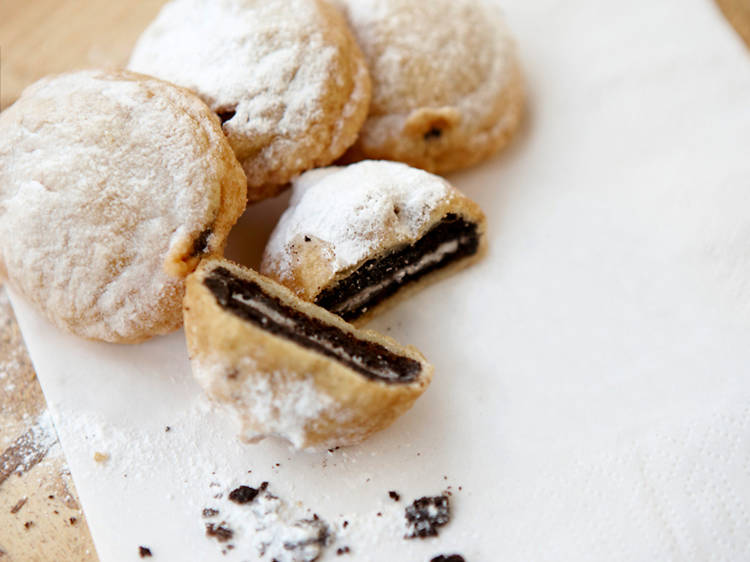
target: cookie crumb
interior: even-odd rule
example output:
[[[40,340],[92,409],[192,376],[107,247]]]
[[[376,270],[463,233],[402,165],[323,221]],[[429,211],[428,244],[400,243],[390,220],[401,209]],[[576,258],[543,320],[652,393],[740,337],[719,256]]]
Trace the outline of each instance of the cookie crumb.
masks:
[[[98,451],[94,453],[93,458],[95,462],[100,463],[106,462],[109,458],[109,454],[100,452],[99,453]]]
[[[444,495],[429,497],[423,497],[416,500],[405,509],[405,515],[407,522],[407,526],[411,532],[405,536],[406,539],[433,537],[438,535],[438,528],[447,524],[450,520],[450,504],[449,497]]]
[[[203,518],[208,518],[213,517],[219,514],[219,510],[212,508],[205,508],[202,510],[202,514]]]
[[[27,501],[28,497],[24,497],[20,499],[19,499],[14,506],[10,509],[10,513],[12,514],[16,514],[24,505]]]
[[[392,490],[393,491],[389,491],[388,494],[390,498],[397,502],[400,500],[400,496],[397,492]]]
[[[456,554],[452,554],[450,555],[440,555],[432,558],[429,562],[466,562],[462,555]]]
[[[263,482],[259,488],[253,488],[248,486],[242,485],[230,492],[228,498],[229,500],[239,504],[245,504],[254,500],[260,492],[264,491],[268,487],[268,482]]]
[[[212,523],[208,523],[205,525],[206,529],[206,535],[209,537],[216,538],[217,541],[221,542],[225,542],[231,539],[234,535],[234,531],[230,528],[223,526],[227,523],[223,521],[217,525]]]
[[[152,553],[149,547],[139,546],[139,556],[142,558],[148,557],[152,557]]]

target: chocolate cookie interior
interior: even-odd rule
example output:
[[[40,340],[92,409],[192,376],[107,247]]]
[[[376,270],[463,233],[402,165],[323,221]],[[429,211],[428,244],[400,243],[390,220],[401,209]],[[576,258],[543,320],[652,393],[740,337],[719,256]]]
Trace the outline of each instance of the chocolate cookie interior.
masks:
[[[377,343],[358,338],[351,333],[304,313],[263,290],[261,286],[253,281],[235,276],[225,267],[217,267],[205,276],[203,283],[212,293],[221,307],[230,312],[266,331],[294,342],[304,347],[332,358],[370,379],[393,383],[408,383],[416,380],[421,372],[421,363],[412,359],[395,353]]]
[[[335,285],[324,290],[315,298],[315,303],[349,321],[356,320],[370,308],[378,304],[394,294],[403,286],[416,281],[430,273],[476,253],[479,246],[479,237],[476,224],[454,214],[447,214],[444,218],[413,244],[394,251],[380,258],[367,261],[347,277],[341,280]]]

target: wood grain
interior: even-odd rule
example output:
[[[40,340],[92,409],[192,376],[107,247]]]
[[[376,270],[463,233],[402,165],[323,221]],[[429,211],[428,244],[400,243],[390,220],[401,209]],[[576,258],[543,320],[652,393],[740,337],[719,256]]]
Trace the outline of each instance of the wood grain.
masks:
[[[0,286],[0,414],[0,553],[0,559],[22,562],[67,561],[93,562],[97,559],[85,519],[80,507],[70,474],[46,410],[46,404],[5,291]]]
[[[89,67],[124,66],[137,37],[166,0],[141,0],[137,1],[109,0],[104,1],[86,0],[0,0],[0,108],[5,108],[17,98],[24,87],[45,75]]]
[[[750,47],[750,0],[716,0],[724,15],[749,47]]]

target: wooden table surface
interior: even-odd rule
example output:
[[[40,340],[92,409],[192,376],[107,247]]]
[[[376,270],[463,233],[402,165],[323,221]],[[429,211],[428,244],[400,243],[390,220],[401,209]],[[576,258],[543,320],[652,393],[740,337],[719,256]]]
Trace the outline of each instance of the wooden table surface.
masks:
[[[35,562],[89,562],[98,559],[63,455],[46,411],[46,405],[5,293],[0,286],[0,452],[0,545],[0,561]],[[17,98],[24,87],[43,76],[78,68],[120,66],[124,64],[137,36],[158,11],[165,0],[118,1],[70,0],[0,0],[0,108],[5,108]],[[723,13],[750,47],[750,0],[716,0]]]

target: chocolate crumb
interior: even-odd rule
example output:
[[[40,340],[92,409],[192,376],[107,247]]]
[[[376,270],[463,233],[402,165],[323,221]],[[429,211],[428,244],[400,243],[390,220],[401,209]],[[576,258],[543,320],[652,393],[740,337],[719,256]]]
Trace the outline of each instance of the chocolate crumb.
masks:
[[[424,140],[428,141],[434,139],[440,138],[442,135],[442,131],[441,129],[436,127],[432,127],[431,129],[426,132],[423,136]]]
[[[217,113],[218,116],[222,124],[223,124],[231,119],[236,115],[236,111],[234,110],[229,110],[225,111],[221,111]]]
[[[450,520],[450,504],[448,496],[444,495],[429,497],[423,497],[416,500],[404,510],[408,528],[412,531],[404,537],[406,538],[422,538],[438,536],[438,527],[445,526]]]
[[[71,517],[70,516],[69,521],[71,525],[75,525],[77,522],[77,518],[75,517]]]
[[[213,517],[219,514],[219,510],[212,508],[204,508],[202,511],[202,515],[204,518],[208,518]]]
[[[171,427],[170,426],[166,426],[165,428],[165,432],[167,432],[171,431]]]
[[[226,525],[226,522],[222,521],[222,522],[216,525],[212,523],[208,523],[205,525],[206,529],[206,535],[210,537],[215,538],[220,542],[225,542],[231,539],[234,534],[233,530],[222,525]]]
[[[212,229],[210,227],[203,230],[198,236],[195,240],[193,244],[192,255],[197,256],[204,254],[208,248],[208,243],[209,239],[212,234]]]
[[[266,488],[262,485],[258,489],[243,485],[231,491],[228,497],[229,500],[239,504],[245,504],[254,500],[259,492],[263,491]],[[267,481],[265,485],[267,488]]]
[[[349,524],[349,523],[346,519],[343,523],[343,528],[347,528]]]
[[[340,556],[344,554],[347,554],[351,552],[350,547],[346,546],[345,546],[337,549],[336,554]]]
[[[12,514],[16,514],[24,505],[27,501],[28,497],[23,497],[10,509],[10,513]]]
[[[435,557],[430,560],[430,562],[466,562],[462,555],[456,554],[452,554],[450,555],[440,555]]]
[[[27,530],[33,526],[34,524],[34,522],[32,521],[26,521],[24,524],[24,528]]]
[[[54,499],[54,495],[50,495],[49,494],[48,499]]]
[[[139,556],[142,558],[148,557],[152,557],[152,553],[149,547],[139,546]]]
[[[306,242],[310,242],[311,240],[312,239],[308,236],[304,236],[304,241]]]
[[[331,536],[326,522],[322,520],[315,514],[312,519],[303,519],[296,521],[293,525],[303,530],[309,529],[310,532],[308,536],[296,542],[289,541],[285,541],[283,546],[285,550],[291,551],[296,550],[306,551],[311,546],[316,545],[320,548],[324,547],[329,544]],[[317,559],[317,555],[315,558],[300,558],[300,560],[312,560]]]
[[[400,495],[395,491],[389,491],[388,494],[390,498],[397,502],[400,500]]]
[[[59,514],[59,511],[57,510],[53,510],[53,513],[57,515]]]

